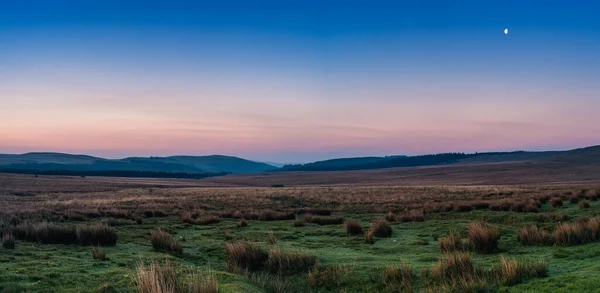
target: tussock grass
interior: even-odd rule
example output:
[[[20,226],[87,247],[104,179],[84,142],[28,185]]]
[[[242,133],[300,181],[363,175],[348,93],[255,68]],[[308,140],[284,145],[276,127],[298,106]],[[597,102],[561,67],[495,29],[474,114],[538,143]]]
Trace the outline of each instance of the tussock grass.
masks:
[[[380,218],[377,218],[372,222],[371,226],[371,230],[376,237],[391,237],[392,233],[392,229],[388,222],[384,219]]]
[[[466,249],[462,243],[460,236],[457,232],[454,232],[449,235],[444,237],[440,237],[439,240],[440,246],[440,250],[443,252],[451,252],[462,251]]]
[[[304,219],[308,222],[321,225],[332,225],[341,224],[345,221],[343,217],[333,216],[314,216],[311,214],[306,214]]]
[[[225,247],[228,258],[228,268],[234,272],[239,272],[247,270],[250,271],[255,271],[263,268],[268,259],[269,255],[261,247],[254,243],[243,241],[235,243],[226,243]]]
[[[92,247],[91,252],[92,250],[92,258],[95,260],[104,261],[107,259],[104,250],[101,246],[94,246],[96,247]]]
[[[179,254],[183,253],[183,247],[181,243],[177,240],[175,240],[171,234],[165,231],[160,228],[151,232],[150,240],[154,250],[164,252],[174,252]]]
[[[117,236],[116,229],[103,224],[98,223],[90,226],[84,225],[78,225],[76,228],[76,232],[79,244],[84,245],[91,245],[112,246],[116,245],[117,241]]]
[[[559,197],[555,197],[551,199],[551,206],[554,208],[561,206],[563,206],[563,202],[561,198]]]
[[[44,244],[78,244],[77,234],[75,228],[71,226],[65,226],[47,222],[31,223],[28,222],[17,225],[12,231],[15,238],[20,240],[32,242],[38,242]]]
[[[586,209],[590,208],[590,204],[589,202],[584,200],[584,202],[583,200],[580,204],[580,209]]]
[[[382,270],[380,279],[383,284],[390,290],[394,290],[394,288],[401,288],[401,292],[413,292],[413,270],[411,266],[406,263],[402,263],[399,265],[388,265]]]
[[[248,222],[243,218],[241,218],[239,222],[236,225],[236,227],[240,228],[245,227],[249,226],[248,225]]]
[[[345,230],[346,234],[351,235],[359,235],[363,233],[361,225],[359,221],[351,220],[352,221],[347,221],[343,224],[345,224]]]
[[[213,276],[194,276],[191,280],[184,278],[177,272],[171,262],[167,260],[163,265],[156,263],[152,263],[147,266],[142,263],[137,264],[135,279],[136,291],[139,293],[218,293],[218,285]]]
[[[477,279],[475,268],[469,254],[464,252],[455,252],[442,255],[438,264],[432,267],[431,272],[431,279],[436,283],[440,284],[449,291],[456,292],[473,292],[477,283],[482,281]]]
[[[11,233],[5,233],[2,238],[2,244],[3,248],[8,249],[14,249],[15,247],[15,240]]]
[[[371,230],[370,230],[366,232],[364,237],[365,239],[365,243],[369,244],[373,244],[374,242],[374,232]]]
[[[498,242],[500,235],[497,228],[489,225],[482,221],[477,221],[479,222],[471,223],[468,227],[468,238],[470,243],[477,252],[484,253],[492,253],[498,249]]]
[[[266,264],[269,270],[274,273],[290,273],[292,274],[297,273],[308,272],[315,264],[317,260],[314,256],[308,253],[302,252],[298,252],[282,251],[280,248],[276,247],[271,250]]]
[[[516,231],[517,236],[517,240],[521,243],[525,245],[551,245],[555,242],[551,234],[543,230],[538,228],[536,224],[532,224],[524,227]]]
[[[553,234],[554,240],[557,245],[562,245],[566,246],[573,245],[577,245],[600,240],[600,216],[595,218],[581,220],[574,223],[564,223],[556,228]]]
[[[354,266],[350,265],[335,265],[323,267],[319,264],[316,264],[312,270],[308,274],[307,280],[309,285],[313,288],[323,287],[328,288],[335,288],[340,287],[349,281],[354,275]]]
[[[538,277],[539,278],[547,276],[548,263],[544,260],[533,262],[520,261],[514,258],[506,258],[501,256],[500,268],[496,270],[497,277],[500,282],[505,285],[515,285],[528,278]]]
[[[276,245],[277,243],[277,239],[273,232],[269,232],[267,236],[268,237],[267,240],[268,244],[272,245]]]

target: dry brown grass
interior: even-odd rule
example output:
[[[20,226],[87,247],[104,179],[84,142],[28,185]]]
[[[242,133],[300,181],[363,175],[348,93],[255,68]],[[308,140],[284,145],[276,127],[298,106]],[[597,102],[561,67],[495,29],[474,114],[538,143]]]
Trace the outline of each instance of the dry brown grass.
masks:
[[[15,247],[15,240],[11,233],[4,233],[3,237],[2,238],[2,244],[3,248],[8,249],[14,249]]]
[[[297,252],[283,251],[279,248],[275,246],[270,252],[266,265],[272,273],[284,273],[293,274],[297,273],[308,272],[315,264],[317,260],[314,256],[308,253],[304,252]]]
[[[388,222],[385,219],[379,218],[373,221],[371,225],[371,230],[376,237],[390,237],[392,234],[392,229]]]
[[[137,264],[135,279],[136,291],[140,293],[215,293],[219,292],[217,283],[213,276],[195,276],[190,282],[183,279],[175,269],[176,268],[167,259],[163,265],[156,263],[151,263],[148,267],[142,263]]]
[[[481,221],[469,224],[468,231],[468,238],[471,244],[476,251],[483,253],[492,253],[498,249],[498,242],[500,235],[497,228],[489,225]]]
[[[535,224],[531,224],[524,227],[518,230],[517,231],[517,240],[521,243],[527,245],[551,245],[555,242],[551,234],[543,230],[538,228]]]
[[[247,270],[251,271],[255,271],[260,269],[264,266],[268,259],[268,253],[254,243],[243,241],[235,243],[226,243],[225,247],[228,258],[228,268],[234,272],[239,272]]]
[[[439,237],[440,248],[442,252],[453,252],[462,251],[466,249],[462,243],[460,236],[457,232],[454,232],[449,235],[444,237]]]
[[[374,232],[371,230],[370,230],[365,233],[365,243],[369,244],[373,244],[374,242]]]
[[[595,218],[587,219],[583,219],[574,223],[564,223],[557,227],[553,233],[554,241],[557,245],[577,245],[600,240],[600,216]]]
[[[95,246],[97,247],[92,247],[91,252],[92,250],[92,258],[95,260],[104,261],[107,259],[104,250],[101,246]]]
[[[351,220],[352,221],[347,221],[343,224],[345,224],[345,230],[346,234],[351,235],[358,235],[363,234],[362,228],[360,223],[359,221]]]
[[[150,240],[152,245],[155,250],[165,252],[174,252],[179,254],[183,253],[183,247],[181,243],[177,240],[175,240],[171,234],[165,231],[160,228],[156,230],[151,231]]]

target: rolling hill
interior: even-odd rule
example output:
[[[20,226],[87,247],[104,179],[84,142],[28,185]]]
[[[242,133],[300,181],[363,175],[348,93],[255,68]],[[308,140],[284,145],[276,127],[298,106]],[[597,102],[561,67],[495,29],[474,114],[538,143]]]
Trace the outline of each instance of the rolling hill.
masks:
[[[274,169],[277,167],[265,164],[234,157],[218,155],[202,156],[143,157],[135,157],[120,159],[108,159],[83,155],[75,155],[59,153],[28,153],[19,155],[0,154],[0,169],[9,170],[28,170],[49,171],[53,170],[74,171],[129,171],[152,172],[187,173],[195,174],[204,173],[241,173],[262,172]]]

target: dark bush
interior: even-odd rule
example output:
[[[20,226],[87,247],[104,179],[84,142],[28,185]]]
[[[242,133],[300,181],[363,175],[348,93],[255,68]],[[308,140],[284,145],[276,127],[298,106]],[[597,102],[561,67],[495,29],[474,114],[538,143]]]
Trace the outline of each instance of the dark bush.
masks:
[[[385,219],[379,218],[373,221],[371,226],[371,230],[376,237],[391,237],[392,233],[392,229],[389,224]]]
[[[361,225],[359,221],[346,221],[345,224],[345,230],[348,235],[358,235],[363,233]]]

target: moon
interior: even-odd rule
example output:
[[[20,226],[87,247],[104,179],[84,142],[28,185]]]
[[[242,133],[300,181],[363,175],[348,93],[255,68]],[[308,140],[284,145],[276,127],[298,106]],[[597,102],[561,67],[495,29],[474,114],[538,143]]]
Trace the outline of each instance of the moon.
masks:
[[[508,33],[508,28],[504,29],[504,34],[507,35]]]

